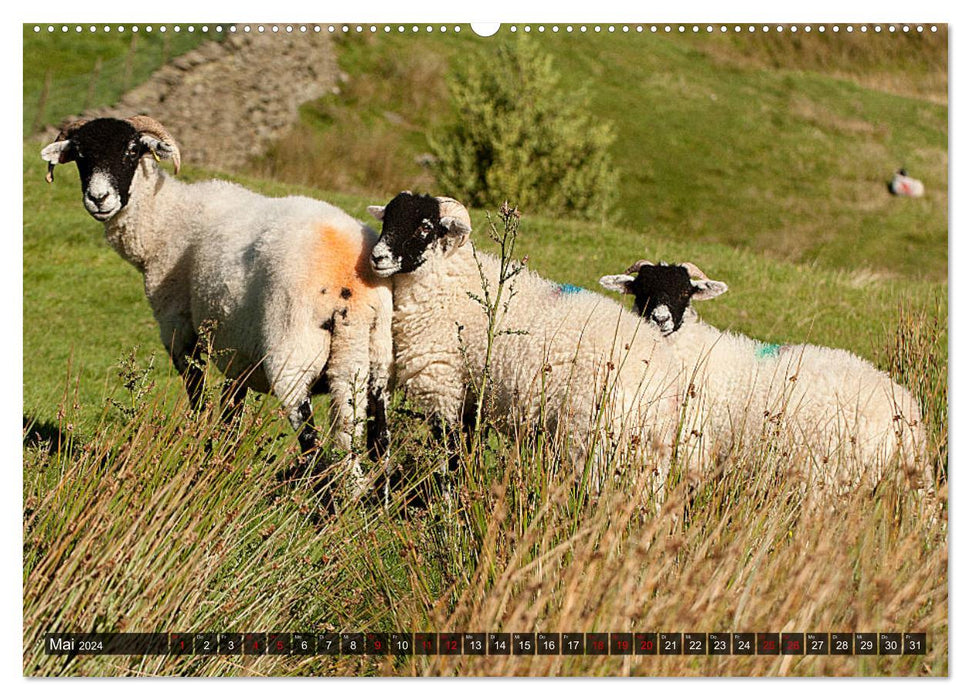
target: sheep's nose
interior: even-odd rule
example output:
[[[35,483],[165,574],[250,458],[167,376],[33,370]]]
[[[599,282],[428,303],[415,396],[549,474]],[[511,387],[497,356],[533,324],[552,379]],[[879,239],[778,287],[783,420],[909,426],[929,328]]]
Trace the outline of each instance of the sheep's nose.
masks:
[[[100,205],[106,200],[110,193],[106,192],[102,194],[98,194],[89,191],[88,196],[91,201],[96,205]]]

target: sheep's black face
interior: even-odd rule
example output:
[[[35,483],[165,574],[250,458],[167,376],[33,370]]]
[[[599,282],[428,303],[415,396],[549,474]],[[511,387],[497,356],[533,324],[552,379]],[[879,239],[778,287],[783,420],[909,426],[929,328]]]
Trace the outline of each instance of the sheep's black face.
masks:
[[[679,265],[645,265],[640,268],[636,277],[631,284],[631,289],[634,295],[634,308],[641,315],[657,325],[663,334],[667,335],[676,331],[682,326],[685,312],[698,289],[693,283],[687,270]]]
[[[42,157],[52,163],[66,163],[75,160],[79,172],[84,206],[91,216],[100,221],[108,220],[126,206],[129,200],[131,184],[140,158],[149,151],[136,129],[129,123],[122,120],[106,118],[91,120],[74,131],[66,141],[59,141],[51,144],[42,151]]]
[[[418,269],[424,261],[427,249],[447,232],[440,222],[440,205],[435,197],[428,195],[416,195],[403,192],[392,199],[383,210],[381,236],[372,253],[371,263],[375,273],[381,276],[412,272]]]
[[[608,290],[634,295],[634,310],[650,322],[655,324],[664,335],[670,335],[682,326],[685,314],[693,300],[704,300],[716,297],[727,291],[728,287],[724,282],[709,279],[692,262],[682,265],[652,264],[647,261],[639,261],[624,274],[603,276],[599,283]]]
[[[442,216],[443,201],[430,195],[416,195],[409,192],[402,192],[391,200],[385,207],[375,206],[367,208],[371,214],[382,221],[382,233],[372,252],[371,259],[372,268],[377,275],[385,277],[400,273],[411,273],[420,268],[427,259],[429,251],[436,248],[445,251],[460,245],[470,233],[468,225],[452,216]]]

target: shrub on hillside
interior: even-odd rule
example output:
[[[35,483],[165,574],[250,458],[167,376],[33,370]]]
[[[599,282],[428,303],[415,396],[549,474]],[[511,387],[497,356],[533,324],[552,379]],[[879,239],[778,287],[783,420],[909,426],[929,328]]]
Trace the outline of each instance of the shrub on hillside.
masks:
[[[590,116],[589,100],[584,94],[563,89],[550,56],[541,53],[534,42],[524,40],[503,44],[493,54],[472,57],[448,82],[457,120],[430,141],[435,158],[434,170],[440,190],[473,206],[490,207],[503,200],[516,201],[521,209],[552,214],[566,214],[586,219],[606,219],[617,192],[617,173],[612,164],[609,150],[614,138],[611,124]]]

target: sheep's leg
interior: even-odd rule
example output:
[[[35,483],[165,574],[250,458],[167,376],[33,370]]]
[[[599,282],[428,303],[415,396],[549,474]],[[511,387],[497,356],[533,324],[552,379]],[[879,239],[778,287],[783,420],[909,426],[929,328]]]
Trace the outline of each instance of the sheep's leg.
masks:
[[[387,420],[387,406],[389,399],[389,386],[393,363],[393,348],[391,330],[392,301],[390,291],[384,294],[376,290],[377,302],[371,306],[375,316],[370,327],[369,354],[370,361],[368,379],[365,436],[366,449],[371,458],[382,467],[374,490],[381,495],[385,507],[389,505],[393,469],[390,459],[390,433]]]
[[[289,420],[293,428],[298,434],[298,440],[301,450],[302,457],[316,460],[316,455],[319,450],[318,436],[313,417],[313,410],[311,400],[308,395],[300,401],[289,413]]]
[[[205,374],[204,365],[202,360],[203,348],[199,342],[199,338],[192,325],[187,319],[178,314],[157,314],[156,319],[159,324],[161,339],[172,361],[175,368],[182,378],[192,409],[197,411],[202,404]]]
[[[442,476],[456,472],[461,466],[461,457],[464,445],[466,451],[470,450],[472,440],[471,429],[468,424],[451,426],[440,420],[435,420],[432,424],[432,435],[436,443],[445,445],[446,457],[442,462],[439,471]]]
[[[202,354],[202,348],[194,338],[190,347],[179,351],[171,355],[175,367],[182,379],[189,399],[190,405],[193,410],[198,410],[202,407],[205,378],[205,372]]]
[[[465,421],[460,424],[450,423],[438,418],[432,422],[432,435],[437,444],[443,445],[445,452],[436,471],[433,476],[436,489],[445,502],[449,515],[451,515],[454,501],[454,482],[462,467],[463,454],[467,454],[472,449],[473,439],[473,421]]]
[[[368,405],[369,365],[369,326],[345,321],[335,328],[327,371],[327,379],[330,390],[332,411],[334,415],[334,439],[337,446],[348,454],[350,465],[350,495],[355,498],[363,492],[365,484],[359,460],[359,452],[365,436],[366,413]]]
[[[366,446],[373,459],[380,461],[385,457],[390,443],[390,434],[388,428],[386,415],[389,383],[393,362],[393,346],[391,332],[392,301],[390,290],[375,290],[378,302],[371,307],[374,313],[369,335],[369,351],[370,361],[368,379],[368,392]]]
[[[408,396],[422,411],[430,422],[433,438],[436,443],[444,446],[444,454],[433,478],[447,498],[449,498],[448,475],[455,472],[460,466],[461,452],[461,437],[459,433],[466,404],[466,394],[461,375],[456,372],[455,367],[460,367],[461,357],[456,357],[453,363],[434,363],[410,378],[407,385]]]
[[[180,372],[193,410],[199,410],[203,402],[203,391],[204,387],[205,371],[202,365],[201,353],[194,349],[192,353],[186,358],[186,366],[184,370]]]
[[[366,443],[369,454],[376,461],[380,461],[386,457],[390,441],[390,433],[387,421],[387,391],[386,386],[381,386],[369,380],[368,385],[368,393]]]
[[[241,419],[246,396],[247,392],[247,388],[242,378],[233,380],[229,380],[222,386],[222,417],[225,422],[232,425],[238,424]]]
[[[288,409],[288,419],[297,435],[301,451],[301,456],[297,463],[284,471],[279,477],[283,480],[295,479],[309,472],[316,483],[314,488],[324,509],[332,515],[336,512],[331,486],[331,477],[319,473],[320,465],[320,454],[319,435],[314,420],[311,399],[309,394]]]

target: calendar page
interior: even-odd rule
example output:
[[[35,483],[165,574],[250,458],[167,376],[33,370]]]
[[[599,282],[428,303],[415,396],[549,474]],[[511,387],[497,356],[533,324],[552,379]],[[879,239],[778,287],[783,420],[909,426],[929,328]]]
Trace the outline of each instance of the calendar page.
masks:
[[[28,676],[445,676],[948,677],[949,79],[947,23],[384,23],[29,23],[23,24],[23,675]]]

